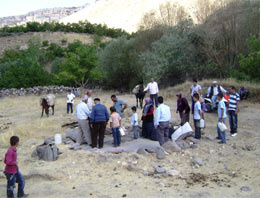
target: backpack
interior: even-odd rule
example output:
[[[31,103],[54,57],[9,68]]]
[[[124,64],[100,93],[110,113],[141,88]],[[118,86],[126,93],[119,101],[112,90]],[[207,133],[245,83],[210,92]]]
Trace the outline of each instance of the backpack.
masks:
[[[56,161],[58,158],[59,150],[56,145],[52,143],[47,144],[43,143],[45,144],[38,146],[37,147],[34,151],[33,150],[32,157],[37,158],[37,156],[39,160],[50,161]]]

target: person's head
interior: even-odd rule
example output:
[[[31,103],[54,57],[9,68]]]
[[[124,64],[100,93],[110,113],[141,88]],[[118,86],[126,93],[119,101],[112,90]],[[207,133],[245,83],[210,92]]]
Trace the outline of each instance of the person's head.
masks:
[[[150,100],[152,99],[148,97],[146,98],[145,99],[145,104],[149,104],[153,101]]]
[[[87,96],[90,97],[92,96],[92,90],[88,90],[86,93]]]
[[[199,101],[200,96],[198,95],[200,94],[196,93],[193,95],[193,99],[195,102]]]
[[[101,101],[100,98],[95,98],[94,101],[95,104],[101,103],[99,102]]]
[[[69,95],[72,91],[70,90],[68,90]]]
[[[240,88],[243,92],[245,88],[244,87],[244,86],[241,86]]]
[[[233,94],[236,92],[236,88],[234,86],[230,86],[230,93]]]
[[[88,101],[88,97],[86,96],[85,96],[82,98],[82,102],[86,103],[86,105]]]
[[[213,81],[212,83],[213,87],[216,87],[218,83],[217,81]]]
[[[111,99],[113,102],[117,102],[117,96],[116,95],[112,95],[111,98]]]
[[[150,80],[153,84],[154,81],[154,78],[152,77],[151,76]]]
[[[135,113],[137,109],[136,106],[134,106],[131,108],[133,113]]]
[[[114,106],[110,107],[111,114],[112,113],[116,112],[116,110]]]
[[[179,93],[176,95],[178,100],[180,100],[182,98],[182,94],[180,93]]]
[[[164,100],[162,96],[159,96],[158,99],[158,103],[161,104],[165,101]]]
[[[221,92],[222,93],[218,93],[217,97],[219,101],[223,99],[223,93]]]
[[[197,84],[197,79],[194,78],[193,81],[193,85],[196,86]]]
[[[19,144],[19,137],[15,136],[12,136],[10,139],[10,145],[14,147],[17,147]]]

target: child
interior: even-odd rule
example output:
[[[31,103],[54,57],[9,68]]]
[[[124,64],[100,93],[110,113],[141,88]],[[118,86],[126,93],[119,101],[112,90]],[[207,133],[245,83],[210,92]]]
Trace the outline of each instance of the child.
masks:
[[[114,147],[120,146],[121,142],[121,136],[119,130],[120,125],[121,127],[121,118],[120,116],[116,111],[115,107],[110,107],[111,114],[110,119],[110,127],[112,128],[112,132],[114,140]]]
[[[24,190],[25,182],[23,177],[18,168],[17,161],[17,155],[16,148],[18,147],[19,143],[19,138],[16,136],[12,136],[10,139],[10,144],[11,146],[6,153],[4,162],[6,165],[4,173],[6,177],[7,181],[7,197],[13,198],[14,196],[14,189],[16,185],[17,182],[18,184],[18,190],[17,197],[20,198],[24,198],[29,196],[28,194],[24,194]]]
[[[199,98],[200,98],[198,93],[196,93],[193,95],[194,105],[194,120],[195,134],[195,138],[200,140],[201,136],[200,119],[203,118],[202,113],[201,106],[201,102],[200,104]]]
[[[131,108],[133,113],[131,123],[132,127],[133,125],[134,139],[137,139],[139,135],[138,134],[138,116],[136,110],[137,110],[135,106],[134,106]]]
[[[223,99],[223,93],[219,93],[217,96],[219,102],[218,107],[218,122],[223,122],[225,125],[226,116],[227,118],[226,111],[226,107],[225,103]],[[222,144],[226,143],[226,140],[225,131],[221,131],[219,127],[218,126],[217,124],[217,130],[218,134],[217,139],[221,140],[221,141],[217,143]]]
[[[73,112],[73,107],[75,95],[70,91],[72,90],[68,90],[67,99],[67,114],[69,114],[70,109],[71,111],[72,114]]]

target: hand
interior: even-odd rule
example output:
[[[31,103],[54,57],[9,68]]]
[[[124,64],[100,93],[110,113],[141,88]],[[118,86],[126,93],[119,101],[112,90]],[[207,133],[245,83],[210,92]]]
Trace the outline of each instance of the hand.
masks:
[[[93,128],[93,124],[90,124],[90,127]]]
[[[123,113],[124,111],[124,109],[123,109],[119,112]]]
[[[178,110],[176,110],[176,113],[178,113]]]
[[[236,110],[235,113],[236,116],[238,114],[238,110]]]
[[[142,114],[144,118],[146,115],[145,113]]]
[[[155,129],[159,128],[157,127],[159,126],[155,125]]]
[[[223,118],[220,118],[220,122],[223,122]]]
[[[183,113],[185,114],[186,112],[184,109]]]

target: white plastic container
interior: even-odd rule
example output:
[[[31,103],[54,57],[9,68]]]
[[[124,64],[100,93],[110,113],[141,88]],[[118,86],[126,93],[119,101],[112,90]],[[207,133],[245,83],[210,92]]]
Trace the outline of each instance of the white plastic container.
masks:
[[[222,131],[223,132],[227,130],[227,129],[226,125],[222,122],[218,122],[218,126],[221,132]]]
[[[189,123],[187,121],[183,126],[179,127],[172,135],[171,137],[173,141],[174,139],[174,141],[178,140],[179,137],[186,133],[192,132],[193,131]]]
[[[201,119],[200,122],[200,127],[204,129],[205,127],[205,123],[204,119]]]
[[[58,145],[62,143],[62,138],[61,134],[55,134],[54,140],[55,138],[55,144]]]

